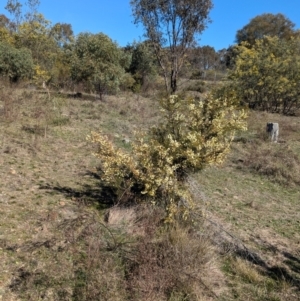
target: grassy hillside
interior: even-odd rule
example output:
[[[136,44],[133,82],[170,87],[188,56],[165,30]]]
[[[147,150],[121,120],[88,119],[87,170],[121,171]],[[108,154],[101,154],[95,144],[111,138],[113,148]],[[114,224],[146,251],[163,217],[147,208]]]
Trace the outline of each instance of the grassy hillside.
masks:
[[[285,117],[264,113],[250,112],[248,131],[237,135],[228,159],[222,166],[209,168],[190,179],[191,188],[205,208],[205,218],[198,226],[171,229],[167,234],[160,230],[161,212],[157,209],[144,206],[129,208],[112,207],[112,194],[101,186],[97,159],[91,155],[95,147],[85,140],[90,131],[103,130],[117,146],[130,150],[130,142],[136,130],[149,127],[158,121],[159,113],[154,94],[147,98],[129,93],[116,96],[107,96],[103,102],[87,95],[74,99],[61,94],[49,95],[29,90],[4,88],[0,89],[0,174],[0,300],[218,300],[300,300],[300,117]],[[279,144],[270,143],[265,136],[265,126],[268,121],[280,122]]]

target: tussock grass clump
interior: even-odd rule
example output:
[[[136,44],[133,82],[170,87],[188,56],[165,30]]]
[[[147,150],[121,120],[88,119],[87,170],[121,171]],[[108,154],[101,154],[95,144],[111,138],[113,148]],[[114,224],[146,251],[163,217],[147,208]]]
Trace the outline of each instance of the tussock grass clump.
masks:
[[[300,185],[300,158],[286,145],[263,144],[259,149],[254,145],[244,163],[246,167],[255,172],[261,175],[266,176],[273,181],[283,185]]]
[[[127,153],[120,149],[116,148],[106,134],[93,132],[86,138],[98,147],[94,154],[100,161],[101,178],[104,184],[113,189],[118,197],[118,201],[127,204],[144,201],[164,208],[168,214],[166,220],[171,223],[178,218],[187,220],[191,218],[191,213],[195,211],[196,205],[192,196],[185,184],[187,175],[203,169],[209,165],[216,165],[222,163],[228,153],[235,132],[246,128],[245,119],[247,115],[245,111],[239,108],[236,97],[228,91],[218,98],[211,94],[204,101],[199,101],[193,98],[189,99],[182,99],[175,94],[160,101],[162,116],[162,123],[139,135],[132,144],[133,153]]]
[[[39,135],[44,135],[44,130],[45,132],[44,128],[38,125],[23,125],[21,129],[26,132],[30,134]]]
[[[216,253],[207,236],[200,235],[196,228],[190,225],[174,224],[170,227],[162,222],[165,212],[161,209],[150,206],[143,206],[144,209],[139,213],[136,226],[140,234],[132,252],[126,254],[125,261],[125,265],[127,284],[127,288],[130,293],[130,300],[191,300],[199,300],[199,296],[216,296],[214,292],[214,288],[211,284],[212,280],[206,281],[206,275],[216,268],[215,257]]]
[[[132,291],[134,300],[198,300],[197,295],[201,292],[210,294],[211,293],[207,288],[202,279],[209,268],[211,260],[213,256],[212,248],[208,241],[201,240],[195,236],[186,233],[184,229],[176,228],[160,237],[151,239],[148,237],[141,239],[135,251],[135,255],[127,266],[128,274],[129,286]]]
[[[186,87],[185,86],[185,91],[193,91],[201,93],[203,93],[207,91],[207,89],[204,81],[198,81],[194,82],[190,84]]]
[[[70,118],[66,116],[56,116],[58,117],[53,117],[52,121],[51,119],[51,124],[54,126],[62,126],[68,124],[70,122]]]
[[[243,159],[233,159],[237,164],[238,168],[246,170],[266,177],[270,180],[281,185],[290,186],[300,185],[300,156],[287,144],[277,144],[266,141],[256,140],[258,141],[249,141],[243,142]]]

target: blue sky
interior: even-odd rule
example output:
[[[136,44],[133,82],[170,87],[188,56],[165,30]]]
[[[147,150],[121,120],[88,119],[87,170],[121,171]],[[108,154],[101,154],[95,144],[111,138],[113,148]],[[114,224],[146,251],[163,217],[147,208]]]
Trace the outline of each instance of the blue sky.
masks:
[[[107,35],[121,46],[125,46],[129,43],[143,39],[143,28],[134,26],[129,0],[41,0],[41,4],[39,8],[39,12],[43,13],[45,17],[53,23],[59,22],[71,24],[75,34],[82,32],[90,32],[95,33],[102,32]],[[225,48],[234,43],[236,32],[248,23],[255,16],[265,13],[282,13],[294,23],[297,24],[295,28],[300,29],[300,0],[213,0],[214,6],[210,14],[212,21],[200,37],[200,46],[209,45],[218,50]],[[6,0],[1,0],[0,13],[8,14],[4,8],[6,4]],[[21,4],[27,1],[20,0]]]

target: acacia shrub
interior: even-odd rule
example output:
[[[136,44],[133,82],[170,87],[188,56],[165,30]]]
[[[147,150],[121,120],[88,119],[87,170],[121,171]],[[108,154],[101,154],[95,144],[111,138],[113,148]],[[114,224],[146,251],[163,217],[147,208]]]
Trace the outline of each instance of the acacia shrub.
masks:
[[[300,39],[294,38],[288,41],[274,37],[264,37],[263,39],[257,40],[251,49],[246,42],[236,47],[237,55],[234,68],[230,72],[229,77],[235,90],[243,101],[248,104],[250,108],[272,112],[288,114],[294,114],[299,107],[300,89],[299,83],[300,81],[300,50],[299,52]]]
[[[175,95],[161,99],[162,122],[145,133],[140,133],[132,144],[132,153],[126,153],[115,147],[108,137],[101,133],[92,133],[87,138],[99,146],[95,154],[100,160],[102,174],[101,178],[104,184],[114,189],[120,203],[129,203],[135,201],[143,201],[150,202],[164,208],[167,214],[166,221],[172,221],[178,217],[188,218],[190,213],[196,207],[192,195],[188,189],[186,181],[188,174],[201,170],[209,165],[222,163],[227,154],[236,131],[246,129],[246,112],[238,107],[238,101],[234,94],[225,89],[217,94],[209,94],[204,100],[183,99]]]

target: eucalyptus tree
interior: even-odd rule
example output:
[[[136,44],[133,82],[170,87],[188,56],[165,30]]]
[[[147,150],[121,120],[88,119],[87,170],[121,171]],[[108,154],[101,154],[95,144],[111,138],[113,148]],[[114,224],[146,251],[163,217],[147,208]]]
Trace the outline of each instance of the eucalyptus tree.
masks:
[[[44,65],[44,62],[47,62],[53,51],[53,47],[55,46],[54,41],[50,38],[51,22],[45,18],[42,14],[37,14],[34,21],[25,21],[21,23],[18,27],[18,32],[14,35],[15,39],[15,46],[18,48],[25,47],[31,50],[34,59],[36,64]]]
[[[9,18],[3,14],[0,14],[0,28],[3,27],[8,28],[8,26],[10,22]]]
[[[296,34],[296,31],[294,30],[295,24],[285,16],[280,13],[276,14],[267,13],[259,15],[250,20],[250,22],[241,29],[237,31],[236,37],[236,41],[239,45],[242,42],[247,42],[250,47],[254,44],[257,39],[261,39],[265,36],[270,36],[275,37],[275,36],[281,39],[289,39]]]
[[[145,29],[145,35],[151,42],[160,66],[162,68],[167,92],[175,93],[177,89],[177,81],[179,72],[184,62],[187,50],[196,43],[196,37],[204,31],[209,20],[209,13],[213,5],[211,0],[131,0],[132,9],[136,24],[142,23]]]
[[[61,48],[65,45],[70,43],[74,41],[74,35],[72,27],[72,25],[67,23],[56,23],[51,27],[49,35],[52,39],[53,38],[59,48]]]
[[[18,0],[8,0],[6,4],[5,9],[13,16],[14,30],[18,32],[19,25],[23,22],[30,22],[34,21],[36,16],[38,15],[38,11],[37,10],[40,4],[40,0],[27,0],[25,3],[25,9],[23,4]]]
[[[219,56],[218,52],[215,51],[214,47],[212,47],[207,45],[200,47],[196,47],[190,50],[188,55],[190,64],[194,67],[194,73],[197,77],[201,75],[205,78],[206,74],[206,71],[211,70],[216,70],[216,69],[219,64]]]
[[[8,42],[17,49],[26,48],[31,52],[34,64],[35,73],[33,78],[36,83],[40,84],[44,81],[50,81],[55,68],[55,65],[59,49],[54,38],[51,34],[52,29],[51,22],[44,17],[45,16],[37,11],[40,4],[40,0],[28,0],[24,1],[14,0],[8,0],[5,8],[9,13],[12,18],[9,28],[10,30],[10,38]]]

